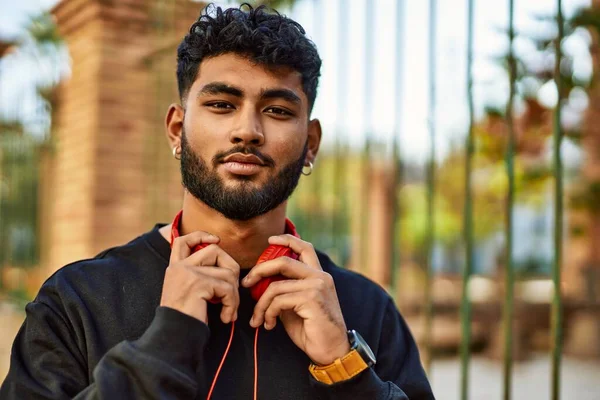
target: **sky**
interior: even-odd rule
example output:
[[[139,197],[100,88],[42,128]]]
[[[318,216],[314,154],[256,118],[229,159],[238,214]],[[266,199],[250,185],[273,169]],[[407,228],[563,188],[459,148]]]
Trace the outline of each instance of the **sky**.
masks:
[[[17,37],[22,31],[27,22],[27,20],[30,15],[34,15],[42,10],[47,10],[58,2],[55,0],[21,0],[17,1],[13,0],[0,0],[0,39],[4,39],[4,40]]]
[[[324,62],[319,98],[315,107],[315,113],[332,132],[340,122],[355,141],[361,141],[365,130],[372,130],[383,140],[391,140],[393,133],[399,130],[401,139],[400,145],[406,158],[422,161],[429,155],[429,81],[428,77],[429,55],[429,1],[407,0],[400,2],[393,0],[317,0],[300,2],[290,15],[302,23],[321,51]],[[443,157],[453,143],[461,144],[465,136],[468,118],[466,78],[467,32],[467,2],[463,0],[439,0],[436,9],[436,25],[435,116],[436,145],[439,157]],[[508,28],[508,1],[475,1],[474,18],[474,94],[477,114],[481,115],[485,103],[504,104],[508,96],[509,83],[506,74],[491,57],[506,53],[509,41],[502,31]],[[535,20],[535,16],[555,13],[555,0],[515,0],[515,24],[517,32],[537,32],[544,28]],[[366,53],[365,17],[367,4],[376,4],[371,67],[372,71],[372,94],[366,94],[366,69],[369,64],[364,62]],[[350,5],[348,18],[350,51],[344,61],[339,52],[339,28],[340,1]],[[581,40],[572,39],[571,51],[577,54],[576,69],[583,75],[591,73],[591,60],[587,54],[585,35]],[[568,15],[581,6],[587,5],[588,1],[570,0],[563,1],[563,12]],[[348,67],[343,93],[337,91],[337,76],[343,65]],[[395,57],[399,42],[402,53],[400,80],[396,79]],[[530,53],[532,44],[520,39],[514,47],[522,54]],[[552,85],[542,93],[543,100],[551,104],[556,95]],[[397,4],[404,4],[403,17],[398,18]],[[334,111],[341,101],[346,106],[343,113]],[[400,86],[400,102],[395,101],[396,85]],[[324,11],[323,15],[315,14],[315,8]],[[397,130],[394,124],[398,119],[400,124]],[[399,28],[401,33],[397,41]]]
[[[442,158],[452,146],[462,143],[467,128],[466,69],[467,0],[438,0],[436,10],[435,114],[430,114],[428,69],[429,63],[428,37],[429,1],[420,0],[299,0],[292,10],[283,10],[284,13],[300,22],[319,49],[323,62],[318,98],[312,115],[323,122],[325,145],[333,143],[337,134],[357,145],[364,143],[366,130],[383,142],[390,143],[394,135],[399,134],[403,156],[416,162],[423,162],[429,154],[430,142],[429,121],[434,122],[438,158]],[[486,103],[503,105],[508,95],[508,80],[505,73],[492,58],[506,51],[508,41],[502,31],[508,24],[508,1],[503,2],[475,0],[474,19],[474,94],[477,112],[480,116]],[[16,37],[21,33],[29,15],[51,7],[57,0],[0,0],[0,38]],[[545,28],[535,20],[535,15],[555,13],[555,0],[515,0],[515,22],[517,32],[534,32]],[[9,105],[26,92],[18,85],[27,85],[21,72],[20,76],[0,75],[0,104]],[[591,61],[587,53],[585,33],[572,39],[568,50],[576,54],[576,69],[583,77],[591,72]],[[588,4],[589,0],[563,0],[563,11],[567,16],[580,6]],[[556,96],[554,86],[549,84],[541,90],[542,101],[551,105]],[[518,40],[514,48],[522,54],[533,53],[528,40]],[[366,30],[367,5],[372,6],[372,29]],[[343,37],[347,45],[343,53]],[[402,62],[395,63],[398,56]]]

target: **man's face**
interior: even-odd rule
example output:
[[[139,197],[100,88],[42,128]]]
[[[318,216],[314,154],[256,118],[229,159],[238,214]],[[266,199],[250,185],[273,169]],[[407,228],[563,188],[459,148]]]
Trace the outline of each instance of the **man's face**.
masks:
[[[300,73],[284,68],[269,70],[237,55],[227,54],[202,61],[196,81],[190,89],[186,99],[181,141],[181,168],[183,183],[191,194],[230,219],[237,220],[248,220],[276,208],[289,197],[297,185],[308,150],[309,135],[308,102],[302,88]]]

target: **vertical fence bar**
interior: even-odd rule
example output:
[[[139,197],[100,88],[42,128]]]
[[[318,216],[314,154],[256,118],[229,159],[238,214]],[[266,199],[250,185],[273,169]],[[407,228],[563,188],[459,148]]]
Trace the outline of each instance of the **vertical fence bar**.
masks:
[[[375,48],[373,27],[374,29],[375,9],[370,0],[365,0],[365,75],[364,79],[365,97],[365,145],[363,149],[362,160],[361,209],[360,221],[361,231],[361,246],[360,250],[361,258],[361,264],[360,269],[364,272],[366,267],[369,265],[368,256],[369,241],[367,241],[369,225],[369,203],[371,166],[372,126],[371,121],[373,93],[373,79],[374,48]]]
[[[31,160],[29,171],[30,175],[30,182],[34,182],[29,189],[29,214],[27,217],[30,229],[29,235],[30,241],[30,245],[28,257],[28,267],[34,266],[36,261],[36,254],[37,242],[39,241],[39,237],[37,233],[38,216],[39,216],[37,204],[37,189],[39,182],[39,170],[40,161],[38,156],[39,140],[32,140],[30,149],[29,149]],[[24,280],[19,283],[24,286]]]
[[[39,228],[40,224],[41,211],[39,206],[39,202],[41,178],[41,150],[42,142],[34,139],[32,151],[32,156],[33,160],[32,165],[35,166],[34,174],[35,183],[30,190],[32,200],[31,203],[31,214],[33,217],[31,219],[32,233],[32,245],[30,257],[30,267],[36,265],[40,259],[40,243],[41,241]],[[48,133],[44,133],[45,138]]]
[[[0,290],[2,290],[4,286],[3,278],[4,274],[2,272],[6,263],[6,245],[7,241],[6,236],[7,229],[6,228],[6,223],[4,215],[4,190],[0,190]],[[4,82],[2,81],[6,65],[6,61],[0,56],[0,119],[3,119],[4,115],[3,104],[3,92]],[[6,157],[4,153],[3,142],[2,137],[5,137],[4,132],[0,132],[0,184],[4,185],[4,175],[6,171],[5,161]],[[0,128],[1,131],[4,128]]]
[[[4,286],[3,276],[5,275],[2,272],[6,264],[6,255],[7,243],[6,234],[8,231],[6,228],[6,224],[4,214],[4,194],[0,191],[0,290],[2,290]],[[2,145],[3,141],[0,136],[0,181],[4,186],[4,175],[6,172],[4,149]]]
[[[340,197],[340,228],[339,226],[340,234],[339,249],[340,261],[344,267],[348,267],[348,262],[350,254],[352,248],[350,239],[351,225],[350,221],[351,215],[351,202],[350,197],[352,193],[349,178],[353,176],[347,172],[352,166],[351,147],[348,140],[340,140],[340,147],[341,159],[340,164],[342,168],[340,180],[340,185],[344,188],[344,192]]]
[[[371,168],[371,146],[372,142],[369,129],[367,130],[365,139],[361,154],[361,181],[361,191],[360,195],[361,199],[361,210],[360,214],[361,238],[360,248],[361,258],[360,270],[364,273],[369,273],[368,267],[369,263],[368,245],[369,215],[369,199]]]
[[[425,277],[425,330],[424,343],[426,351],[425,366],[427,372],[429,373],[431,369],[432,355],[432,348],[431,341],[432,333],[433,303],[431,286],[432,282],[432,260],[434,243],[435,225],[434,205],[435,199],[435,161],[436,147],[435,143],[436,111],[435,107],[436,103],[436,81],[435,77],[436,59],[436,30],[437,0],[429,0],[429,66],[428,70],[429,90],[429,110],[428,122],[430,141],[430,151],[427,170],[427,199],[426,254]]]
[[[396,131],[393,141],[393,152],[392,156],[393,170],[392,218],[391,251],[390,262],[391,260],[390,292],[393,298],[396,299],[397,295],[400,264],[400,234],[397,226],[400,222],[401,214],[398,192],[401,185],[401,176],[402,172],[399,140],[397,137],[400,131]]]
[[[470,328],[471,318],[471,306],[469,296],[469,282],[473,266],[473,233],[472,180],[472,166],[474,150],[474,124],[473,83],[472,67],[473,61],[473,12],[474,4],[473,0],[468,0],[467,19],[468,28],[467,35],[467,94],[469,119],[468,134],[466,140],[465,169],[465,201],[464,222],[465,264],[463,272],[461,308],[460,307],[461,321],[461,333],[462,333],[460,350],[461,364],[461,379],[460,396],[462,400],[468,399],[469,373],[470,349],[471,330]]]
[[[400,264],[400,239],[399,230],[397,226],[401,217],[401,211],[399,205],[399,201],[398,190],[400,186],[402,170],[401,169],[400,140],[402,117],[402,105],[404,62],[404,30],[405,0],[398,0],[396,4],[396,25],[395,62],[394,60],[396,81],[395,82],[394,103],[396,107],[396,111],[394,115],[393,148],[393,167],[394,181],[393,194],[392,198],[393,202],[393,211],[391,258],[391,274],[390,291],[395,299],[397,296],[397,288]]]
[[[503,366],[503,386],[504,400],[510,400],[512,387],[512,336],[514,281],[513,258],[512,254],[513,246],[513,211],[515,184],[514,163],[515,137],[513,115],[513,108],[515,92],[516,66],[513,52],[514,32],[514,0],[509,0],[509,27],[508,31],[509,39],[508,63],[510,86],[509,97],[506,108],[506,118],[508,138],[505,161],[508,184],[506,203],[506,219],[505,238],[506,242],[505,255],[505,296],[503,308],[503,327],[504,343]]]
[[[319,243],[329,252],[331,241],[330,233],[331,219],[331,210],[328,206],[328,193],[329,181],[331,177],[328,170],[329,159],[333,156],[333,147],[328,144],[322,147],[322,157],[320,160],[319,167],[312,176],[315,184],[314,198],[313,200],[315,205],[311,208],[313,224],[313,234],[312,243]],[[313,213],[316,209],[316,215]]]
[[[338,0],[338,13],[339,17],[338,28],[338,47],[339,53],[337,59],[337,100],[338,106],[337,111],[334,170],[334,190],[336,202],[335,207],[336,212],[332,226],[332,231],[335,239],[334,244],[335,252],[338,257],[337,262],[342,264],[343,254],[343,249],[342,247],[344,243],[342,239],[345,228],[341,222],[346,220],[346,192],[341,184],[345,181],[345,173],[348,162],[348,154],[343,147],[344,143],[343,141],[345,125],[342,125],[347,113],[347,104],[345,98],[347,79],[347,66],[349,26],[348,20],[349,18],[349,5],[342,0]]]
[[[303,212],[306,217],[306,228],[308,232],[307,239],[311,243],[319,242],[317,239],[322,231],[321,230],[322,225],[319,220],[322,216],[323,209],[321,205],[322,188],[320,183],[326,177],[322,168],[323,164],[316,160],[314,171],[308,178],[308,189],[309,195],[305,197],[309,206],[304,208]],[[321,0],[312,0],[313,27],[314,41],[316,42],[322,40],[323,28],[323,4]],[[317,210],[316,214],[313,210]]]
[[[304,207],[303,212],[305,216],[307,236],[307,240],[312,243],[316,240],[316,232],[319,225],[314,210],[321,211],[317,206],[319,203],[318,199],[319,195],[319,182],[320,174],[317,170],[320,165],[315,163],[315,167],[311,175],[306,177],[308,181],[307,183],[308,193],[305,197],[305,201],[308,203],[308,207]]]
[[[330,229],[332,252],[336,263],[341,264],[341,239],[340,214],[342,209],[343,195],[342,181],[343,167],[343,153],[341,150],[341,134],[342,130],[338,127],[336,130],[336,134],[334,146],[332,165],[332,174],[333,180],[332,187],[333,191],[332,202],[332,215]],[[339,124],[339,118],[336,124]]]
[[[562,59],[562,53],[561,42],[564,36],[564,32],[562,8],[562,0],[557,0],[557,23],[558,33],[555,43],[555,59],[554,78],[558,95],[554,116],[553,138],[554,142],[553,156],[554,166],[555,190],[554,194],[555,206],[554,248],[555,252],[552,274],[554,292],[551,311],[552,349],[551,396],[552,400],[558,400],[560,396],[560,375],[562,340],[562,310],[561,283],[562,249],[563,215],[563,171],[561,153],[561,147],[563,135],[561,123],[561,112],[564,93],[563,88],[560,67]]]

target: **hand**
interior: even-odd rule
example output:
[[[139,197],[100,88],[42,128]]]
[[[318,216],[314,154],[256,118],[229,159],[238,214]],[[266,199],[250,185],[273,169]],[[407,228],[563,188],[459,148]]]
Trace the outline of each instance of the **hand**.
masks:
[[[239,278],[240,266],[236,261],[217,245],[220,239],[206,232],[198,231],[176,238],[173,243],[169,265],[166,270],[160,305],[174,309],[207,323],[207,301],[215,297],[221,300],[223,306],[220,317],[224,324],[237,320],[237,312],[239,304]],[[203,242],[210,245],[192,254],[192,249]]]
[[[251,287],[263,278],[280,274],[289,279],[271,283],[256,305],[250,324],[254,328],[264,323],[265,329],[273,329],[279,316],[286,331],[294,343],[309,356],[315,364],[327,365],[351,351],[346,328],[332,277],[322,269],[312,244],[288,234],[268,238],[270,244],[287,246],[300,256],[297,261],[287,257],[282,257],[264,262],[253,267],[241,284],[246,287]]]

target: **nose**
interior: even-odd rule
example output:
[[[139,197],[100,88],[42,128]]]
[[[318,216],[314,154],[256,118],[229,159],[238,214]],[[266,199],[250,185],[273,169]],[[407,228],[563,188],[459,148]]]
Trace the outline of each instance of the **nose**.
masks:
[[[248,109],[246,112],[239,113],[239,117],[235,126],[230,135],[230,139],[231,143],[248,145],[261,146],[264,142],[264,136],[260,116],[253,110]]]

